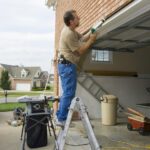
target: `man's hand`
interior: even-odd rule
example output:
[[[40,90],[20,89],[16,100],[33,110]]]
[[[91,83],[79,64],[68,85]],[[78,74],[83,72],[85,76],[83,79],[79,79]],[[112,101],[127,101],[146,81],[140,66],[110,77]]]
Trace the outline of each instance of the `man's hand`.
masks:
[[[87,50],[95,40],[97,36],[97,32],[95,31],[92,35],[91,33],[89,40],[82,46],[78,49],[76,51],[79,55],[83,54],[86,50],[87,52]]]
[[[90,35],[90,39],[92,43],[96,40],[97,34],[96,30],[95,32]]]

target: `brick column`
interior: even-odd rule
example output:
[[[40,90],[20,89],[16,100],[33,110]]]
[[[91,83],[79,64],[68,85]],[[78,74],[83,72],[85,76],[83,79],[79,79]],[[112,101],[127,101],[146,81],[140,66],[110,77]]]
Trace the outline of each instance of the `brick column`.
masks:
[[[57,62],[58,52],[59,51],[55,50],[54,66],[54,96],[57,97],[59,96],[59,80],[58,73]],[[58,109],[58,102],[54,102],[53,105],[54,112],[53,115],[55,118],[56,112]]]

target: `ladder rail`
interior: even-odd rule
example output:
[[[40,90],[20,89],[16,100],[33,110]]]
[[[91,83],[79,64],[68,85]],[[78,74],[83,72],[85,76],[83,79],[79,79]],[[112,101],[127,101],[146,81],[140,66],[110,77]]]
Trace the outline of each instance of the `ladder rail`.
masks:
[[[79,111],[80,116],[82,120],[83,126],[84,126],[88,136],[89,142],[91,146],[92,150],[100,150],[101,147],[100,146],[98,143],[92,128],[92,126],[88,117],[87,112],[86,106],[84,105],[82,101],[80,101],[77,103],[77,107]]]
[[[76,103],[76,99],[75,97],[72,101],[72,102],[70,106],[67,119],[65,125],[65,127],[61,127],[59,132],[58,139],[58,145],[59,149],[57,150],[63,150],[63,148],[65,144],[66,137],[68,132],[69,127],[72,117],[74,108],[75,108]]]

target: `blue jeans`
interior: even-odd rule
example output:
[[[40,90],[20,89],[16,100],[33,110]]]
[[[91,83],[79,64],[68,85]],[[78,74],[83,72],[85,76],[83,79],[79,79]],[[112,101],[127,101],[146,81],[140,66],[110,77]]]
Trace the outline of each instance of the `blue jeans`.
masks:
[[[76,73],[76,66],[74,64],[70,63],[66,65],[64,64],[58,63],[58,73],[61,79],[61,83],[63,91],[63,94],[61,98],[58,111],[56,113],[58,120],[58,121],[62,122],[60,121],[65,121],[67,117],[68,113],[68,107],[70,106],[71,102],[75,95],[76,89],[77,74]]]

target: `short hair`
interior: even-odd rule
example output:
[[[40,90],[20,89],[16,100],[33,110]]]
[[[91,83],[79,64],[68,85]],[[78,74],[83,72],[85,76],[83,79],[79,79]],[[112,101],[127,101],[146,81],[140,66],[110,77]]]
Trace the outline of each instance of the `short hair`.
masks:
[[[71,14],[77,12],[74,10],[68,10],[70,11],[66,11],[64,15],[64,22],[68,27],[70,24],[70,20],[74,20],[74,16]]]

